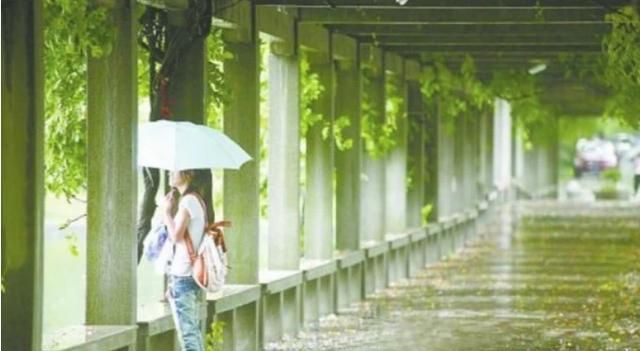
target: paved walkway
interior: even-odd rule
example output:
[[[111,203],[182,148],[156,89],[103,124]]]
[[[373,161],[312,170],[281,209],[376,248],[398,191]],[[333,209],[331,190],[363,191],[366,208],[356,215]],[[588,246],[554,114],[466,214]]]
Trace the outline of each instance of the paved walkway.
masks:
[[[268,350],[506,350],[640,350],[640,226],[636,220],[615,219],[587,221],[583,216],[573,228],[549,218],[550,207],[536,206],[548,215],[543,219],[525,221],[528,225],[513,232],[508,214],[491,224],[483,239],[473,244],[456,256],[425,269],[414,278],[385,290],[341,315],[324,318],[318,325],[308,328],[296,338],[269,345]],[[607,214],[598,209],[596,217],[605,218]]]

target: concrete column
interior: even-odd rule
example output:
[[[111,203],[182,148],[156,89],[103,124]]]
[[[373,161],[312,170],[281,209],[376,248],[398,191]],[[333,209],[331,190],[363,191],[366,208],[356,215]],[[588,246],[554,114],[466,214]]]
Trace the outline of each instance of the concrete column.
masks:
[[[437,220],[439,210],[438,205],[438,191],[439,179],[438,174],[439,170],[438,157],[438,129],[438,120],[435,109],[431,108],[425,112],[424,135],[423,133],[424,143],[423,147],[425,154],[424,160],[425,164],[424,183],[424,200],[425,204],[431,204],[432,208],[429,220]]]
[[[341,251],[356,250],[360,248],[360,228],[359,224],[360,212],[360,184],[361,162],[360,84],[359,60],[345,60],[337,62],[336,85],[336,118],[343,116],[349,116],[350,125],[342,131],[344,138],[352,140],[352,147],[347,150],[336,149],[335,159],[336,164],[336,248]]]
[[[441,219],[452,215],[455,210],[453,198],[456,194],[458,186],[454,171],[454,161],[455,139],[453,133],[453,122],[438,114],[437,150],[438,158],[438,191],[437,195],[438,199],[438,218]]]
[[[406,194],[407,156],[407,129],[408,119],[406,113],[406,102],[400,111],[405,111],[405,115],[396,119],[397,127],[396,144],[386,158],[385,183],[385,223],[386,233],[397,233],[405,230],[407,222],[406,218],[407,200]],[[397,76],[389,75],[387,84],[395,84],[403,97],[403,101],[407,102],[408,92],[406,82]]]
[[[494,120],[494,170],[493,174],[495,183],[499,190],[503,191],[508,189],[510,186],[511,173],[512,135],[511,110],[509,103],[501,99],[496,99],[495,103]]]
[[[494,142],[494,123],[493,110],[485,116],[487,126],[486,135],[486,142],[485,140],[486,148],[485,156],[486,160],[486,167],[484,175],[485,183],[487,187],[486,191],[490,191],[493,187],[495,185],[493,176],[494,170],[494,151],[495,147]]]
[[[133,0],[115,2],[111,11],[110,30],[115,30],[114,41],[111,53],[100,59],[88,59],[88,151],[88,157],[87,252],[87,297],[86,324],[109,325],[136,324],[137,256],[136,217],[137,179],[137,93],[135,4]]]
[[[422,103],[422,99],[419,85],[417,81],[409,81],[408,84],[409,89],[407,106],[409,127],[408,134],[408,145],[407,168],[412,181],[407,193],[407,226],[412,228],[421,226],[421,210],[424,205],[424,152],[423,123],[424,113]]]
[[[333,170],[334,148],[333,136],[330,132],[325,140],[322,134],[323,124],[328,121],[331,126],[333,124],[334,102],[334,83],[335,77],[333,64],[329,58],[314,60],[310,54],[311,71],[318,74],[319,79],[325,90],[323,94],[312,107],[314,113],[320,113],[323,117],[323,123],[314,124],[309,130],[306,136],[307,157],[306,162],[305,220],[304,222],[305,242],[304,254],[307,259],[328,259],[332,257],[334,244],[333,235]]]
[[[233,226],[227,230],[226,240],[227,240],[229,264],[232,268],[229,272],[229,282],[239,284],[254,284],[258,282],[259,258],[258,246],[259,242],[259,47],[257,41],[249,42],[239,42],[226,40],[226,48],[234,57],[224,62],[224,71],[226,82],[232,93],[231,100],[224,108],[224,132],[241,146],[253,159],[237,171],[231,170],[224,172],[224,210],[225,218],[233,222]]]
[[[361,183],[362,190],[361,195],[361,205],[360,222],[363,241],[371,242],[384,240],[385,228],[385,162],[384,155],[373,154],[363,145],[362,158],[362,173],[363,175]],[[374,111],[370,122],[379,126],[385,123],[385,107],[384,74],[381,63],[375,68],[375,72],[369,79],[369,83],[362,86],[363,91],[368,97],[368,103],[371,104],[371,109]]]
[[[271,52],[268,59],[269,69],[269,165],[268,169],[269,207],[269,254],[269,269],[298,269],[300,256],[299,219],[299,193],[300,137],[299,126],[300,120],[299,105],[299,66],[296,56],[281,56]]]
[[[3,2],[2,45],[2,182],[2,288],[2,350],[35,350],[41,348],[42,327],[44,183],[44,96],[43,51],[42,0]]]
[[[488,165],[488,159],[487,155],[488,151],[488,129],[489,127],[487,115],[482,111],[479,117],[478,128],[478,149],[477,153],[478,161],[478,171],[477,175],[478,189],[479,195],[481,196],[487,192],[489,188],[489,184],[487,184],[486,177]]]

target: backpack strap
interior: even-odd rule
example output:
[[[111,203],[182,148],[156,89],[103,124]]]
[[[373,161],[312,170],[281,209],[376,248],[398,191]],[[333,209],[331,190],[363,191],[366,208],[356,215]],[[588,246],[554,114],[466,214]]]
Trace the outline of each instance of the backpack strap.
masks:
[[[197,255],[191,236],[187,228],[185,231],[185,239],[184,237],[186,247],[189,255],[193,263]],[[205,235],[208,227],[207,208],[205,203],[201,196],[195,192],[192,192],[184,195],[194,195],[198,200],[203,210],[204,217],[204,222],[203,235]]]

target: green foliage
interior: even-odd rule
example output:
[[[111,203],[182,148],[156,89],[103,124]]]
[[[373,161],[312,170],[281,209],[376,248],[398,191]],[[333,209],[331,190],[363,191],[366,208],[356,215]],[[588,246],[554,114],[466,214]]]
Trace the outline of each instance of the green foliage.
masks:
[[[606,105],[606,115],[625,121],[630,127],[640,128],[640,80],[640,17],[630,5],[618,11],[607,15],[607,19],[612,25],[612,30],[603,40],[603,45],[605,57],[604,78],[605,83],[611,88],[612,94]]]
[[[300,60],[300,75],[301,93],[300,100],[301,120],[300,125],[301,135],[305,136],[310,128],[318,123],[322,123],[325,124],[330,122],[324,121],[323,123],[323,116],[320,114],[313,111],[312,107],[315,102],[321,98],[326,88],[321,84],[318,73],[312,72],[308,58],[304,51],[301,51]]]
[[[67,244],[70,254],[75,257],[78,257],[80,253],[79,249],[79,245],[78,236],[76,233],[70,233],[66,235],[65,236],[65,240]]]
[[[422,219],[422,223],[423,225],[427,225],[428,224],[429,216],[430,216],[432,211],[433,211],[433,204],[429,203],[422,207],[421,212]]]
[[[86,81],[88,57],[99,58],[111,51],[114,35],[114,31],[108,29],[109,12],[107,8],[99,6],[88,7],[86,1],[74,0],[46,0],[44,4],[44,52],[45,78],[45,181],[46,189],[56,195],[63,195],[68,199],[86,187],[86,106],[87,98]]]
[[[328,133],[332,133],[335,143],[336,147],[341,151],[345,151],[351,149],[353,146],[353,139],[346,137],[344,130],[351,125],[351,119],[348,115],[343,115],[336,118],[331,128],[327,128],[323,129],[323,136],[325,139],[328,137]]]
[[[436,57],[432,65],[424,69],[421,75],[421,89],[425,104],[433,109],[433,105],[437,103],[439,114],[448,121],[450,121],[470,111],[477,111],[490,106],[493,101],[493,96],[491,91],[482,82],[477,79],[476,74],[475,64],[473,60],[470,56],[466,56],[459,69],[459,73],[453,72],[445,65],[442,57]]]
[[[222,38],[222,30],[218,28],[212,30],[207,39],[207,66],[206,70],[207,74],[207,102],[208,106],[207,117],[207,125],[221,130],[222,125],[223,109],[224,105],[228,103],[231,97],[231,93],[225,81],[223,67],[225,61],[233,58],[232,54],[226,50]]]
[[[225,323],[221,321],[216,321],[211,323],[210,327],[210,331],[206,335],[206,351],[219,351],[223,350],[224,334],[223,335]]]
[[[388,82],[385,85],[389,100],[384,108],[388,108],[390,113],[380,117],[380,111],[377,104],[373,100],[374,98],[370,96],[368,87],[372,85],[377,78],[377,73],[370,67],[363,65],[361,70],[362,86],[363,86],[361,98],[361,118],[362,128],[361,132],[364,143],[365,150],[371,157],[376,158],[384,156],[396,143],[396,136],[398,115],[401,110],[402,99],[397,96],[397,89],[392,83]]]
[[[603,171],[601,175],[603,179],[604,180],[611,183],[615,183],[614,184],[619,182],[621,178],[621,173],[619,169],[617,168],[610,168],[604,171]]]

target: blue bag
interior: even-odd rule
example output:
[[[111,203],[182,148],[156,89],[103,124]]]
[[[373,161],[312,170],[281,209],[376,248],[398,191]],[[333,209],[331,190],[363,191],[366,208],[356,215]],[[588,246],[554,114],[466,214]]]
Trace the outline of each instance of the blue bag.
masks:
[[[153,230],[150,234],[145,249],[145,254],[148,260],[152,262],[156,260],[159,256],[169,236],[168,231],[165,225],[160,225]]]

